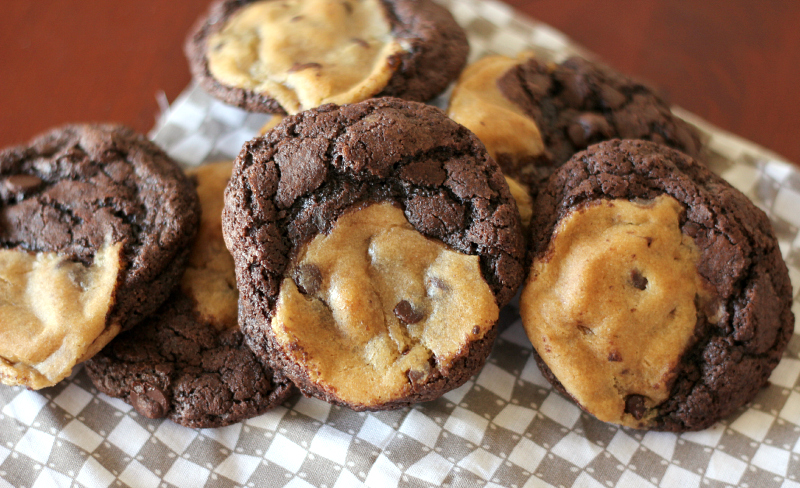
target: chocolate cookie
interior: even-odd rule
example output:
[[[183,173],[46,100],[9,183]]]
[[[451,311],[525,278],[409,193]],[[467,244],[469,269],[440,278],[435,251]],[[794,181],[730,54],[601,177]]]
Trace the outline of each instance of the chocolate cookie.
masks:
[[[343,106],[328,105],[287,118],[264,136],[248,142],[238,157],[227,192],[222,231],[234,257],[240,294],[240,324],[252,349],[293,380],[305,394],[359,410],[393,408],[437,397],[469,379],[484,363],[494,340],[499,309],[511,299],[522,279],[523,246],[517,212],[499,168],[472,133],[447,118],[439,109],[418,103],[386,98]]]
[[[447,10],[429,0],[225,0],[213,4],[207,16],[200,21],[187,40],[186,51],[194,76],[210,94],[226,102],[250,111],[292,114],[327,103],[344,104],[381,96],[393,96],[411,100],[424,101],[434,97],[458,76],[466,61],[468,46],[465,34]]]
[[[577,152],[594,143],[614,138],[651,140],[677,149],[693,157],[697,157],[701,147],[698,133],[692,126],[672,115],[669,104],[650,87],[602,65],[575,56],[559,64],[541,62],[527,52],[516,58],[489,56],[467,67],[457,83],[450,101],[449,116],[474,131],[500,165],[506,175],[515,179],[534,194],[539,181]],[[524,202],[520,213],[526,213]]]
[[[260,414],[284,401],[294,390],[289,380],[276,376],[269,367],[258,360],[244,342],[237,321],[238,294],[235,281],[233,259],[227,251],[222,237],[221,218],[224,188],[231,173],[232,163],[225,162],[202,166],[190,172],[196,176],[202,211],[200,230],[180,286],[160,309],[136,328],[119,336],[86,364],[89,376],[100,391],[128,402],[141,414],[149,418],[167,418],[186,427],[204,428],[228,425]]]
[[[543,374],[558,388],[599,419],[636,428],[672,431],[703,430],[754,398],[780,360],[794,327],[789,276],[767,216],[738,191],[696,161],[679,152],[651,142],[611,140],[581,151],[551,176],[535,201],[537,212],[532,219],[532,267],[520,300],[523,324],[538,353]]]
[[[182,274],[190,242],[196,232],[199,219],[197,197],[193,186],[173,160],[147,139],[119,125],[72,125],[51,131],[31,141],[29,145],[9,148],[0,152],[0,285],[3,297],[0,309],[0,379],[4,383],[37,389],[52,385],[69,375],[74,365],[91,357],[121,331],[132,327],[162,304]]]

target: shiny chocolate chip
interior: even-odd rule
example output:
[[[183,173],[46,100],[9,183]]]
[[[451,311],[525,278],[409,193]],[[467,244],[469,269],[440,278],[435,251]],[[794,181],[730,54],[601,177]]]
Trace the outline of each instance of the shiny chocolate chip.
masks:
[[[130,402],[137,412],[146,417],[152,419],[163,418],[169,410],[169,403],[166,396],[160,389],[148,384],[141,384],[134,387],[130,394]]]
[[[402,299],[396,306],[393,311],[397,318],[406,324],[414,324],[420,321],[424,318],[424,314],[419,311],[414,309],[410,302]]]
[[[625,413],[631,414],[636,420],[641,420],[646,412],[645,397],[641,395],[633,394],[627,396],[625,400]]]
[[[302,294],[314,294],[319,291],[322,283],[322,275],[319,267],[313,264],[306,264],[300,266],[294,270],[294,282]]]
[[[647,278],[644,277],[639,270],[635,269],[631,271],[631,282],[635,288],[641,290],[645,290],[647,286],[648,282]]]
[[[568,129],[568,134],[571,140],[576,147],[585,147],[592,143],[609,138],[613,132],[610,125],[604,116],[593,113],[584,113],[579,116],[576,121]]]

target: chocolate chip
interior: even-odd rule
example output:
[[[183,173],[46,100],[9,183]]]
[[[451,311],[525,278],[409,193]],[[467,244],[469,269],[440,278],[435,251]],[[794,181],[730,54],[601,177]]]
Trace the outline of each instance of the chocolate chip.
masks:
[[[313,62],[308,63],[294,63],[288,71],[290,73],[296,72],[308,69],[321,69],[323,65]]]
[[[604,105],[611,110],[620,108],[625,102],[626,98],[624,95],[614,88],[608,85],[603,85],[600,90],[600,94]]]
[[[441,279],[437,277],[431,277],[429,280],[430,285],[441,290],[445,292],[449,291],[450,289],[449,285],[444,281]]]
[[[130,394],[130,402],[137,412],[146,417],[152,419],[157,419],[165,416],[169,408],[169,403],[166,396],[160,389],[148,384],[139,384],[134,386]]]
[[[424,318],[424,314],[414,309],[410,302],[402,299],[396,306],[393,311],[397,318],[406,324],[413,324],[419,322]]]
[[[631,271],[631,282],[635,288],[641,290],[645,290],[649,281],[643,276],[639,270],[635,269]]]
[[[480,327],[478,326],[474,326],[472,330],[473,335],[478,335],[480,332]]]
[[[587,146],[591,143],[609,138],[613,133],[612,129],[606,118],[601,115],[592,113],[584,113],[579,116],[575,122],[568,129],[568,134],[571,140],[576,147],[582,148]]]
[[[418,383],[426,376],[424,372],[413,370],[409,370],[407,374],[408,378],[411,383]]]
[[[645,405],[645,397],[641,395],[633,394],[627,396],[625,400],[625,413],[629,413],[637,420],[641,420],[646,412],[647,409]]]
[[[352,14],[353,13],[353,9],[352,5],[348,2],[342,2],[343,5],[348,14]]]
[[[42,183],[41,179],[33,175],[17,174],[8,177],[5,181],[5,186],[10,193],[25,193],[38,187]]]
[[[589,86],[585,77],[575,72],[574,74],[565,76],[558,76],[559,80],[562,84],[562,97],[567,103],[569,107],[581,109],[591,93]]]
[[[319,267],[313,264],[304,264],[294,270],[294,281],[302,294],[314,294],[319,290],[322,283],[322,275]]]
[[[621,362],[622,358],[619,352],[615,350],[613,350],[609,353],[608,357],[608,361],[611,362]]]

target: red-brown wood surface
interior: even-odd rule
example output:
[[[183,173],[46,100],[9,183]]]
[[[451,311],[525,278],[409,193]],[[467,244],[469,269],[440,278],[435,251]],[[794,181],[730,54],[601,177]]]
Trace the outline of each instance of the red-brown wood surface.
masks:
[[[800,3],[792,0],[761,2],[746,0],[638,0],[634,1],[558,0],[505,0],[521,12],[556,27],[618,69],[654,82],[670,93],[672,101],[719,126],[772,149],[796,163],[800,162],[800,140],[793,122],[800,110],[800,27]],[[202,0],[139,0],[134,2],[43,0],[3,2],[0,24],[0,147],[21,142],[50,127],[72,121],[119,121],[144,132],[152,128],[158,111],[156,95],[163,91],[171,102],[190,81],[190,74],[182,51],[185,35],[208,4]]]

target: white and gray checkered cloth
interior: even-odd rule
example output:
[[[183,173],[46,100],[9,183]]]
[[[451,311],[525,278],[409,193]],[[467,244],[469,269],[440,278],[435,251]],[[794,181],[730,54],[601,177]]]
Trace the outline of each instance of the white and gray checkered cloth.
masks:
[[[97,392],[81,368],[57,386],[36,392],[17,387],[0,386],[0,488],[15,487],[127,486],[340,488],[351,487],[605,487],[800,487],[800,336],[795,334],[781,363],[755,401],[706,431],[682,434],[641,432],[596,421],[558,393],[541,376],[532,357],[532,347],[521,326],[515,308],[505,308],[503,320],[510,324],[500,335],[485,368],[466,384],[437,400],[390,412],[358,413],[313,399],[295,397],[267,414],[226,428],[191,430],[165,420],[150,420],[137,414],[129,405]],[[683,111],[675,111],[705,132],[713,157],[712,168],[753,200],[772,220],[795,289],[794,314],[800,315],[800,171],[768,151],[719,130]],[[175,158],[187,165],[232,158],[270,117],[245,112],[222,104],[192,85],[164,113],[151,137]],[[503,3],[477,0],[441,0],[469,32],[473,60],[488,53],[515,55],[526,48],[556,62],[574,54],[589,55],[552,28],[523,18]]]

